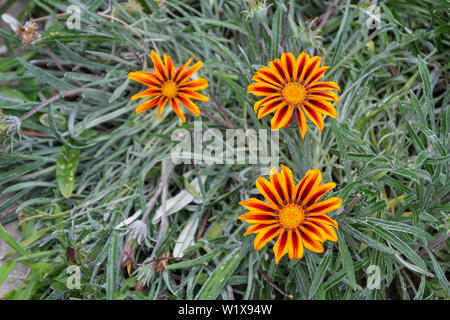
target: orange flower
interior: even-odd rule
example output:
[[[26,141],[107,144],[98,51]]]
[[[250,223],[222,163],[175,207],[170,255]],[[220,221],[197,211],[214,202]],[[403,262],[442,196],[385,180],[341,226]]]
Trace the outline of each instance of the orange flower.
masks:
[[[288,168],[282,165],[281,174],[274,168],[270,175],[270,181],[260,176],[256,181],[256,187],[269,203],[253,198],[238,203],[251,211],[237,217],[251,224],[244,235],[256,233],[254,244],[255,250],[260,250],[270,241],[279,236],[273,248],[277,264],[281,257],[287,253],[290,259],[301,259],[304,251],[303,247],[314,252],[323,252],[324,248],[321,244],[327,240],[337,241],[337,236],[333,227],[338,229],[338,223],[325,214],[341,206],[342,198],[332,197],[320,202],[317,201],[330,190],[335,187],[335,183],[325,183],[320,185],[322,179],[320,170],[310,170],[298,184],[294,186],[292,171]]]
[[[292,121],[294,114],[297,118],[300,132],[303,139],[307,130],[305,114],[322,132],[324,125],[322,114],[337,118],[337,112],[334,106],[330,101],[337,103],[339,99],[337,94],[330,90],[338,90],[340,93],[340,87],[334,82],[323,82],[319,81],[329,67],[327,66],[320,66],[321,62],[321,57],[315,56],[311,57],[303,51],[296,60],[292,53],[283,53],[280,58],[268,63],[270,67],[264,66],[258,70],[252,79],[257,82],[249,85],[246,91],[255,95],[265,97],[254,104],[254,109],[259,119],[271,113],[277,111],[271,121],[271,129],[277,129],[284,128]]]
[[[202,101],[209,101],[209,98],[198,93],[196,91],[205,89],[208,85],[207,79],[199,78],[189,82],[191,76],[203,66],[203,62],[199,61],[191,67],[186,69],[192,61],[194,57],[192,57],[184,64],[176,70],[171,58],[167,55],[163,54],[164,63],[156,52],[152,50],[150,57],[154,65],[155,72],[146,72],[140,71],[128,73],[128,77],[148,86],[149,88],[131,97],[131,99],[153,97],[139,105],[136,110],[136,113],[140,113],[153,107],[157,106],[157,112],[158,118],[163,119],[161,114],[167,102],[180,119],[186,123],[185,117],[180,107],[180,103],[192,112],[195,116],[199,116],[201,112],[197,105],[193,103],[190,99],[194,99]]]

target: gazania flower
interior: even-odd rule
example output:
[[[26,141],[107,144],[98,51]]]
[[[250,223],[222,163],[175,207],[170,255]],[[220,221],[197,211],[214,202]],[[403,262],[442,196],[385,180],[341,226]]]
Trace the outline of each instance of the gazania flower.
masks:
[[[279,129],[285,127],[290,124],[295,115],[298,121],[299,129],[303,139],[307,129],[305,114],[322,132],[324,125],[322,114],[337,118],[337,112],[334,106],[330,101],[337,103],[339,100],[338,95],[331,90],[338,90],[340,93],[340,87],[334,82],[325,82],[319,81],[329,67],[327,66],[320,66],[322,57],[316,56],[311,57],[303,51],[296,60],[292,53],[283,53],[279,59],[269,62],[269,67],[265,66],[258,70],[252,79],[256,82],[249,85],[246,91],[255,95],[265,97],[254,104],[254,109],[259,119],[273,112],[276,112],[271,121],[271,129]]]
[[[262,177],[257,178],[256,186],[262,195],[267,199],[268,203],[254,198],[239,202],[250,211],[237,218],[247,221],[251,224],[244,235],[255,233],[254,248],[258,251],[274,238],[278,237],[273,248],[277,264],[281,257],[287,253],[290,259],[301,259],[305,248],[314,252],[323,252],[324,248],[321,244],[327,240],[338,241],[334,228],[338,229],[338,223],[326,215],[330,211],[337,209],[341,206],[342,199],[334,197],[318,202],[329,190],[335,187],[335,183],[327,183],[321,184],[321,173],[318,169],[308,171],[305,176],[298,184],[294,186],[292,171],[283,165],[281,173],[273,169],[270,175],[270,181]]]
[[[199,116],[201,112],[197,105],[189,99],[194,99],[202,101],[209,101],[209,98],[198,93],[196,91],[205,89],[208,85],[207,79],[200,78],[190,81],[190,77],[203,66],[203,62],[199,61],[191,67],[187,68],[192,61],[194,57],[192,57],[184,64],[176,70],[171,58],[167,55],[163,54],[164,63],[156,52],[152,50],[150,56],[155,68],[155,72],[146,72],[140,71],[128,73],[128,77],[148,86],[149,88],[131,97],[131,99],[143,98],[152,97],[137,107],[136,113],[140,113],[153,107],[157,106],[157,114],[160,119],[164,119],[161,115],[167,102],[180,119],[184,122],[187,122],[179,104],[182,104],[196,116]]]

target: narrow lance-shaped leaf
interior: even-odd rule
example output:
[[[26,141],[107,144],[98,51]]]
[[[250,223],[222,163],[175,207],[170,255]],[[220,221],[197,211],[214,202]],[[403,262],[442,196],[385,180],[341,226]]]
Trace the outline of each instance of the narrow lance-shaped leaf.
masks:
[[[60,155],[57,157],[56,170],[56,176],[58,187],[61,193],[65,198],[69,198],[72,194],[74,186],[75,180],[75,172],[78,165],[79,155],[79,150],[70,148],[68,146],[64,145],[61,149]]]

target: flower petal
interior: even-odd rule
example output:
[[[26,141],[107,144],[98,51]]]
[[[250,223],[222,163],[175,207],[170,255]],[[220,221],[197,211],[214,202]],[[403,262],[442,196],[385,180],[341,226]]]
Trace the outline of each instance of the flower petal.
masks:
[[[162,96],[158,104],[157,113],[158,118],[161,119],[165,119],[161,115],[163,111],[165,106],[167,103],[169,99],[167,97],[163,96]]]
[[[187,66],[191,63],[194,58],[194,56],[193,56],[189,58],[187,62],[183,64],[180,68],[177,69],[174,75],[173,80],[178,82],[181,75]]]
[[[312,98],[309,98],[309,101],[304,101],[304,104],[310,108],[310,109],[314,110],[318,113],[319,113],[330,116],[333,118],[337,118],[337,112],[334,106],[329,102],[324,100],[320,100]]]
[[[157,105],[158,104],[161,97],[162,96],[158,96],[154,98],[146,101],[142,103],[137,107],[135,112],[138,114],[143,112]]]
[[[285,72],[282,66],[281,60],[280,59],[276,59],[268,63],[273,73],[277,75],[277,78],[282,79],[280,82],[283,84],[286,84],[287,82],[287,78],[285,74]]]
[[[168,74],[166,68],[165,68],[161,59],[159,55],[153,50],[151,50],[151,53],[150,57],[154,65],[155,70],[156,74],[161,80],[166,81],[168,78]]]
[[[145,90],[139,93],[132,96],[130,100],[134,100],[140,98],[144,98],[153,96],[162,94],[161,93],[161,89],[160,89],[156,87],[152,87],[150,88]]]
[[[322,242],[326,241],[327,235],[324,230],[313,223],[305,220],[302,224],[300,228],[303,234],[304,233],[308,233],[309,236],[314,239]]]
[[[328,66],[323,66],[321,67],[317,66],[311,73],[307,80],[305,81],[305,85],[312,83],[316,81],[321,78],[330,67]]]
[[[180,84],[181,85],[185,82],[187,82],[191,76],[203,66],[203,62],[201,61],[196,62],[193,66],[186,70],[181,73],[179,78]]]
[[[238,217],[238,219],[246,221],[251,224],[269,224],[278,223],[278,220],[274,219],[278,216],[275,214],[259,212],[253,212],[251,211]]]
[[[277,100],[276,100],[269,104],[267,104],[265,105],[260,108],[257,115],[258,119],[260,119],[273,112],[285,106],[286,105],[285,101]]]
[[[300,78],[300,81],[304,84],[306,85],[306,82],[309,77],[316,68],[320,65],[322,58],[318,56],[313,56],[312,58],[308,59],[308,60],[305,66],[302,71]]]
[[[282,256],[288,253],[288,245],[287,247],[288,241],[288,232],[287,232],[282,229],[280,230],[283,230],[277,240],[273,248],[273,249],[275,256],[275,261],[277,265]]]
[[[196,116],[200,116],[201,112],[197,105],[187,98],[186,99],[183,95],[179,95],[177,99],[179,103],[180,102],[182,104]]]
[[[297,202],[301,205],[303,203],[303,199],[308,196],[308,195],[314,187],[315,186],[320,184],[322,178],[321,173],[318,169],[313,169],[315,170],[309,170],[299,184],[296,198],[295,202]]]
[[[330,100],[336,103],[340,102],[339,101],[339,97],[338,96],[335,92],[331,91],[317,91],[312,92],[309,90],[308,89],[307,99],[322,100]]]
[[[336,197],[332,197],[322,201],[314,204],[310,206],[306,209],[308,217],[309,216],[318,216],[323,215],[329,212],[337,209],[341,206],[342,202],[342,199]]]
[[[276,207],[281,206],[283,202],[272,184],[266,179],[262,177],[259,177],[256,181],[256,186],[260,193],[273,205],[278,206]]]
[[[268,226],[267,224],[253,224],[249,226],[247,230],[244,234],[244,236],[245,236],[249,234],[255,233],[259,233],[260,231]]]
[[[306,220],[316,222],[314,223],[320,224],[324,224],[332,226],[337,230],[339,229],[337,221],[328,217],[328,216],[324,214],[325,215],[320,215],[312,216],[308,215],[306,216]]]
[[[321,114],[315,110],[311,108],[306,105],[303,105],[303,110],[308,118],[318,127],[319,131],[322,131],[324,127],[324,123],[323,118]]]
[[[172,60],[171,57],[165,54],[163,56],[165,64],[165,68],[169,79],[173,79],[175,72],[175,68]]]
[[[281,184],[285,197],[285,198],[289,203],[293,202],[292,196],[295,186],[294,187],[293,177],[291,169],[283,165],[281,165],[281,174],[280,172],[281,180]]]
[[[341,92],[341,90],[337,83],[333,82],[315,82],[306,86],[307,90],[308,88],[308,93],[309,91],[313,92],[316,90],[339,90],[337,91]]]
[[[208,81],[206,79],[202,78],[198,78],[198,79],[188,82],[185,83],[180,87],[196,91],[205,89],[208,85]]]
[[[137,72],[131,72],[128,74],[128,78],[139,82],[150,87],[154,86],[158,86],[161,84],[161,80],[153,73],[140,71],[135,71]]]
[[[173,110],[176,114],[182,121],[182,122],[186,122],[186,119],[178,103],[177,102],[176,98],[171,98],[170,101],[170,105]]]
[[[296,115],[298,123],[299,129],[302,139],[304,139],[305,133],[306,135],[307,129],[306,118],[301,108],[296,108]]]
[[[283,231],[283,229],[278,227],[280,226],[276,224],[272,224],[274,225],[270,225],[265,228],[260,230],[255,238],[254,243],[254,247],[257,251],[261,249],[270,241]]]
[[[319,229],[321,229],[324,236],[324,241],[329,240],[335,242],[337,241],[337,237],[336,232],[333,227],[327,224],[314,221],[310,220],[304,222],[305,224],[307,223]]]
[[[271,121],[271,127],[274,131],[275,130],[286,127],[290,122],[291,121],[293,116],[294,106],[292,105],[286,105],[278,109],[278,110],[274,116]]]
[[[305,248],[311,251],[318,253],[320,253],[324,251],[324,249],[320,241],[313,239],[310,235],[305,233],[301,233],[302,237],[302,241]]]
[[[270,204],[267,203],[255,198],[251,198],[243,201],[240,201],[239,204],[245,207],[250,210],[255,210],[261,212],[273,213],[275,211],[273,210],[278,210],[278,207],[276,205]]]
[[[205,102],[209,101],[209,98],[194,91],[187,89],[180,89],[178,92],[179,95]]]
[[[289,234],[290,238],[290,240],[288,237],[288,250],[289,258],[292,259],[301,259],[303,255],[304,252],[303,247],[302,238],[297,228]]]
[[[335,187],[337,185],[334,183],[330,182],[320,185],[315,185],[311,191],[304,199],[302,205],[306,207],[308,207],[315,203],[324,195],[329,191]]]
[[[293,54],[289,52],[290,53],[283,53],[281,56],[282,65],[284,66],[285,74],[286,72],[286,77],[289,81],[293,81],[296,77],[297,70],[296,69],[296,60]]]

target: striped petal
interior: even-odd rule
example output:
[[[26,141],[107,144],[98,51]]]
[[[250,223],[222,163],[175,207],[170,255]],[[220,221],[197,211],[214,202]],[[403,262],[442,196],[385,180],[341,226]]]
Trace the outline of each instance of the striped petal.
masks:
[[[302,81],[304,85],[305,84],[308,77],[312,74],[313,70],[319,66],[321,62],[321,57],[317,56],[308,59],[308,60],[305,66],[302,71],[300,78],[300,81]]]
[[[329,102],[324,100],[320,100],[313,98],[309,98],[309,101],[304,101],[304,104],[310,108],[310,109],[314,110],[318,113],[319,113],[330,116],[333,118],[337,118],[337,112],[334,106]]]
[[[179,78],[180,84],[181,85],[185,82],[187,82],[190,77],[203,66],[203,62],[202,61],[198,61],[198,62],[188,69],[187,69],[181,73]]]
[[[303,140],[307,130],[306,118],[301,108],[297,108],[296,111],[296,115],[300,133]]]
[[[161,81],[154,73],[139,71],[135,72],[131,72],[128,74],[128,78],[139,82],[150,87],[155,86],[159,86],[161,83]]]
[[[202,78],[198,78],[198,79],[188,82],[184,83],[182,86],[182,88],[186,88],[187,89],[196,91],[205,89],[208,85],[208,81],[206,79]]]
[[[182,104],[196,116],[200,116],[201,112],[197,105],[187,98],[186,98],[181,95],[177,98],[177,102],[181,103]]]
[[[286,127],[290,122],[291,121],[293,116],[294,106],[292,105],[286,105],[278,109],[278,110],[274,116],[271,121],[271,127],[274,131],[275,130]]]
[[[170,105],[170,106],[176,114],[182,121],[182,122],[186,122],[186,119],[180,107],[177,102],[176,98],[172,98],[169,103]]]
[[[165,106],[167,103],[169,99],[166,97],[161,97],[160,102],[159,100],[157,111],[157,115],[159,119],[164,119],[161,115],[163,111]]]
[[[288,240],[288,254],[290,259],[301,259],[303,255],[304,252],[303,247],[302,238],[299,231],[297,229],[293,231],[289,229]]]
[[[180,89],[179,94],[181,96],[183,96],[205,102],[209,101],[209,98],[194,91],[186,89]]]
[[[173,79],[175,72],[175,68],[172,60],[171,57],[165,54],[163,56],[165,64],[166,73],[167,73],[169,79]]]
[[[277,206],[277,207],[282,205],[283,201],[271,183],[266,179],[262,177],[259,177],[256,181],[256,186],[260,193],[273,205]]]
[[[277,215],[268,213],[256,212],[249,212],[247,213],[242,215],[238,217],[238,219],[246,221],[251,224],[270,224],[275,223],[279,220],[274,219],[278,216]]]
[[[255,238],[254,243],[254,247],[257,251],[263,248],[266,244],[277,236],[282,232],[282,229],[276,224],[272,225],[270,225],[265,228],[260,230]]]
[[[316,216],[323,215],[329,212],[337,209],[341,206],[342,202],[342,199],[336,197],[332,197],[322,201],[314,204],[310,206],[306,209],[308,217],[309,216]]]
[[[338,224],[335,220],[330,218],[326,215],[322,215],[312,216],[309,215],[305,218],[309,221],[311,221],[317,224],[324,224],[332,226],[338,230]]]
[[[132,96],[130,100],[134,100],[140,98],[144,98],[161,94],[161,89],[156,87],[152,87],[150,88],[145,90],[139,93]]]
[[[155,70],[156,74],[161,80],[166,81],[168,78],[168,74],[166,68],[165,68],[161,59],[159,55],[153,50],[152,49],[150,57],[153,63]]]
[[[335,92],[331,91],[316,91],[312,92],[309,90],[308,89],[307,99],[316,100],[330,100],[336,103],[340,102],[339,101],[339,98],[337,94]]]
[[[337,83],[333,82],[315,82],[306,86],[307,90],[313,92],[316,90],[321,90],[319,91],[328,90],[336,90],[340,92],[341,92],[341,90]]]
[[[249,210],[253,210],[261,212],[273,213],[275,211],[273,210],[278,210],[278,207],[276,205],[270,204],[267,203],[255,198],[251,198],[244,201],[239,202],[239,204],[245,207]]]
[[[324,251],[324,249],[320,241],[314,239],[308,234],[302,232],[301,234],[302,236],[302,241],[305,248],[311,251],[318,253],[320,253]]]
[[[320,185],[315,185],[311,191],[304,199],[302,205],[308,207],[315,203],[324,195],[329,191],[335,187],[336,185],[335,183],[329,182],[331,183],[327,183]]]
[[[257,116],[258,119],[260,119],[269,114],[274,112],[279,109],[287,105],[286,104],[284,101],[277,101],[275,100],[274,102],[263,106],[259,109]]]
[[[308,118],[317,126],[320,131],[322,131],[324,127],[324,123],[322,115],[314,109],[311,108],[306,105],[303,105],[303,110]]]
[[[305,175],[305,176],[299,184],[298,191],[296,199],[296,202],[301,203],[303,206],[303,200],[312,190],[316,185],[320,184],[322,178],[321,177],[321,172],[317,169],[313,169],[315,170],[309,170]]]
[[[321,230],[323,236],[324,241],[329,240],[335,242],[337,241],[337,237],[336,232],[333,227],[327,224],[309,220],[304,222],[306,223],[304,224],[309,224],[314,227]]]
[[[283,231],[278,238],[273,248],[273,249],[275,256],[275,261],[277,265],[282,256],[288,253],[288,232]]]
[[[178,82],[180,79],[180,77],[183,72],[189,64],[193,61],[194,57],[193,55],[192,57],[190,57],[188,61],[179,68],[176,71],[173,79]]]
[[[135,112],[138,114],[143,112],[157,105],[158,104],[161,97],[159,96],[144,102],[138,106]]]
[[[247,230],[244,234],[244,236],[248,235],[249,234],[255,233],[259,233],[260,231],[268,226],[268,224],[252,224],[254,225],[250,225]]]

